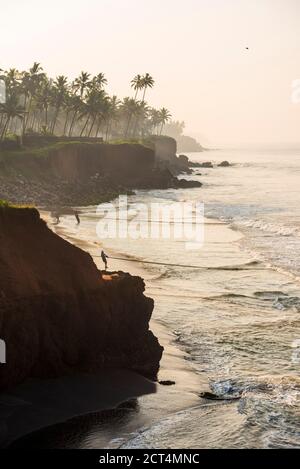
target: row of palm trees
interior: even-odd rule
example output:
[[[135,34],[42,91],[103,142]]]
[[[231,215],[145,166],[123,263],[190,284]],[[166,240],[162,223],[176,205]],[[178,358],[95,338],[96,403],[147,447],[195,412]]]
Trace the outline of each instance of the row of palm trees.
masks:
[[[5,71],[0,70],[0,80],[5,84],[6,98],[0,105],[0,140],[4,140],[9,134],[24,136],[29,133],[36,133],[48,135],[71,136],[102,137],[106,140],[122,138],[143,138],[151,134],[162,134],[164,126],[169,120],[171,116],[167,108],[155,109],[149,106],[145,100],[147,90],[153,87],[155,83],[150,74],[136,75],[130,83],[135,96],[119,100],[117,96],[109,96],[105,90],[107,79],[103,73],[93,76],[86,72],[81,72],[79,76],[72,81],[62,75],[53,80],[45,74],[40,64],[35,62],[29,70],[21,72],[16,69]]]

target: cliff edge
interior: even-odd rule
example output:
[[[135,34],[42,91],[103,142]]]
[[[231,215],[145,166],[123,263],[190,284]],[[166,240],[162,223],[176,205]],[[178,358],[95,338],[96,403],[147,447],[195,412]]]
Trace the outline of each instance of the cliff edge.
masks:
[[[163,349],[156,338],[149,329],[149,323],[154,305],[153,300],[144,296],[144,284],[143,279],[121,272],[103,276],[97,268],[89,254],[72,245],[52,232],[41,218],[37,209],[0,207],[0,337],[6,343],[6,364],[0,364],[0,390],[4,390],[29,378],[47,378],[82,372],[93,372],[105,369],[117,368],[132,370],[152,379],[156,378]]]

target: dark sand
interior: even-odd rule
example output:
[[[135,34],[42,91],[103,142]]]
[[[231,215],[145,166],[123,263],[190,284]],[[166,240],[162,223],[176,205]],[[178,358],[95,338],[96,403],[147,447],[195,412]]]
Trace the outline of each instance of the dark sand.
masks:
[[[6,394],[0,394],[0,447],[6,447],[17,439],[46,427],[57,424],[78,416],[115,408],[120,404],[131,399],[156,392],[156,384],[133,372],[122,370],[108,370],[94,375],[88,375],[84,374],[49,380],[31,380],[16,387]]]

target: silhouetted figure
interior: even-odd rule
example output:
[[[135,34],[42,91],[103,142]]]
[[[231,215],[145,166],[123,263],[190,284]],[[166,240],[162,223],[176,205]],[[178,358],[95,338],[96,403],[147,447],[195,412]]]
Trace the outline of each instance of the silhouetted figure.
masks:
[[[101,257],[103,262],[104,262],[105,266],[105,270],[107,270],[108,265],[107,264],[107,259],[108,257],[102,249],[101,253]]]
[[[75,212],[75,217],[77,221],[78,226],[80,223],[80,218],[78,212]]]
[[[60,217],[59,213],[55,213],[56,223],[57,224],[61,223],[60,222]]]

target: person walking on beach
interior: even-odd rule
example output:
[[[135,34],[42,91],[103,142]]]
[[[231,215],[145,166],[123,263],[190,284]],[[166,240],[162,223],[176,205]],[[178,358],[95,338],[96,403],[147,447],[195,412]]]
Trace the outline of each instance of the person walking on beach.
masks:
[[[74,214],[77,221],[78,226],[80,223],[80,218],[78,213],[76,210],[75,214]]]
[[[102,249],[101,253],[101,257],[103,262],[104,262],[105,266],[105,270],[107,270],[108,264],[107,266],[107,261],[108,257],[104,251]]]

